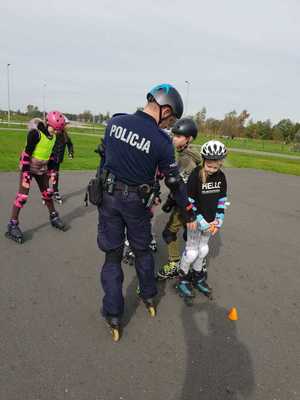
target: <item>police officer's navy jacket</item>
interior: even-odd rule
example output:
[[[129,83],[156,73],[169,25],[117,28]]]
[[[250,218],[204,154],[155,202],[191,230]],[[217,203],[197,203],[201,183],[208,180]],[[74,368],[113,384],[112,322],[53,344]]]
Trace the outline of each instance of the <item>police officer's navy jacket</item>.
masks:
[[[158,126],[154,118],[140,110],[135,113],[130,115],[124,114],[116,114],[109,122],[106,129],[104,141],[105,151],[105,155],[104,168],[116,176],[117,180],[121,181],[129,185],[153,184],[157,168],[166,176],[172,173],[176,173],[178,169],[174,154],[172,142],[168,135],[162,130]]]

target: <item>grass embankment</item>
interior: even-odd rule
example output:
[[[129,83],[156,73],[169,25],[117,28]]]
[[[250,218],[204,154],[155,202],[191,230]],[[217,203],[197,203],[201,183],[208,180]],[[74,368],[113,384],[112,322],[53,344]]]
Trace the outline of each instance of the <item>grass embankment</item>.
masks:
[[[298,160],[283,158],[281,158],[274,156],[257,155],[236,153],[229,153],[225,165],[232,167],[239,168],[250,168],[260,170],[264,170],[287,174],[300,176],[300,159]]]
[[[73,132],[72,140],[74,144],[75,152],[75,157],[72,161],[66,157],[61,169],[70,170],[80,170],[95,169],[99,162],[99,157],[94,151],[100,141],[99,137],[103,132],[96,130],[95,135],[90,131],[85,131],[77,127]],[[233,153],[229,153],[225,165],[230,167],[259,169],[300,176],[300,160],[292,160],[273,156]],[[16,171],[18,168],[18,157],[24,146],[26,139],[26,131],[11,131],[0,131],[0,171]]]
[[[282,142],[277,142],[270,140],[249,139],[245,138],[225,139],[221,137],[214,137],[215,139],[219,140],[225,144],[229,148],[233,148],[249,150],[261,151],[266,152],[286,154],[298,156],[300,160],[300,154],[293,151],[293,145],[289,144],[285,144]],[[197,139],[197,140],[192,143],[197,144],[202,144],[207,141],[212,139],[212,137],[204,136],[200,134]]]
[[[99,162],[99,156],[94,151],[94,150],[100,142],[98,134],[93,137],[93,135],[75,135],[72,138],[75,150],[75,158],[70,161],[66,155],[62,167],[63,169],[76,170],[95,169]],[[0,131],[0,171],[14,171],[18,169],[18,162],[19,156],[24,147],[27,133],[26,131],[20,132],[15,131],[7,133]]]

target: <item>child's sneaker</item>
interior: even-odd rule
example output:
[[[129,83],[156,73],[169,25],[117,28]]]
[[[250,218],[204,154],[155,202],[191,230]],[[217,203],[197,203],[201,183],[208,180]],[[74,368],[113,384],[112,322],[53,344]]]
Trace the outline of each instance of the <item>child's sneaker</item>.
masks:
[[[178,276],[178,274],[179,260],[177,261],[170,261],[166,264],[161,267],[157,274],[158,278],[162,280],[164,279],[173,278],[177,276]]]

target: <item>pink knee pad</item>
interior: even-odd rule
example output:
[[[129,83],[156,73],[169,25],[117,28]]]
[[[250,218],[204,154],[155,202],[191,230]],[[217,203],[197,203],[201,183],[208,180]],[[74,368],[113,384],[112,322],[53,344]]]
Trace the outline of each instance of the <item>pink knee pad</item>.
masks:
[[[17,193],[16,198],[14,204],[17,208],[23,208],[23,207],[27,201],[28,197],[28,195],[20,193]]]
[[[43,191],[42,194],[42,200],[48,201],[51,200],[54,192],[53,189],[49,188],[48,189]]]

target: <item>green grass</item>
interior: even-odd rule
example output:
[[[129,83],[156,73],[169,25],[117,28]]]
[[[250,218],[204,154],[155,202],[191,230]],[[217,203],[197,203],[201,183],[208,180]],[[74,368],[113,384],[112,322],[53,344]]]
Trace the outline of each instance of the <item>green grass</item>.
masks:
[[[88,129],[86,128],[73,127],[69,128],[69,131],[72,135],[72,132],[84,133],[100,135],[104,135],[104,130],[106,129],[102,126],[96,126]],[[0,124],[0,132],[7,133],[13,132],[17,129],[21,131],[27,131],[27,125],[25,124],[20,125],[18,124]],[[11,127],[14,130],[10,130]]]
[[[300,160],[293,160],[272,156],[235,153],[230,152],[226,160],[226,165],[230,167],[259,169],[300,176]],[[99,156],[94,151],[100,141],[99,133],[94,135],[73,135],[72,140],[74,144],[75,152],[75,158],[71,161],[66,156],[61,169],[68,170],[85,170],[89,169],[93,170],[98,166],[99,160]],[[24,147],[26,139],[26,131],[0,131],[0,171],[16,171],[18,168],[18,161],[20,153]]]
[[[72,138],[75,150],[75,158],[70,161],[66,155],[62,168],[71,170],[94,169],[96,168],[99,162],[99,156],[94,151],[100,141],[98,136],[88,136],[74,135]],[[19,156],[24,147],[26,140],[26,131],[21,132],[13,131],[4,133],[4,131],[0,131],[0,171],[14,171],[18,169],[18,164]]]
[[[222,142],[229,148],[235,148],[259,151],[287,154],[298,156],[300,157],[300,154],[292,150],[293,146],[289,144],[285,144],[282,142],[277,142],[270,140],[249,139],[245,138],[227,139],[220,137],[205,136],[200,134],[197,139],[192,143],[197,144],[202,144],[205,142],[214,138]]]
[[[69,170],[91,170],[96,169],[99,164],[99,155],[96,153],[94,151],[100,142],[99,136],[92,137],[92,136],[83,137],[85,136],[74,135],[72,137],[72,141],[74,145],[75,153],[75,158],[71,160],[66,156],[62,165],[62,169]]]
[[[16,114],[13,112],[11,112],[10,119],[11,121],[16,122],[20,122],[26,124],[27,124],[29,119],[31,119],[26,115],[22,115]],[[2,122],[6,122],[8,117],[7,112],[1,113],[0,114],[0,121]]]
[[[236,153],[230,153],[227,158],[225,165],[232,167],[239,168],[249,168],[261,170],[266,170],[280,173],[300,176],[300,160],[287,159],[274,156],[255,155]]]
[[[73,127],[69,128],[68,133],[69,131],[71,135],[72,133],[73,132],[84,133],[100,135],[104,135],[104,132],[105,128],[100,126],[98,126],[91,129],[79,128]]]
[[[10,128],[14,128],[23,129],[21,130],[27,129],[27,124],[25,123],[16,124],[0,123],[0,128],[6,129]]]

